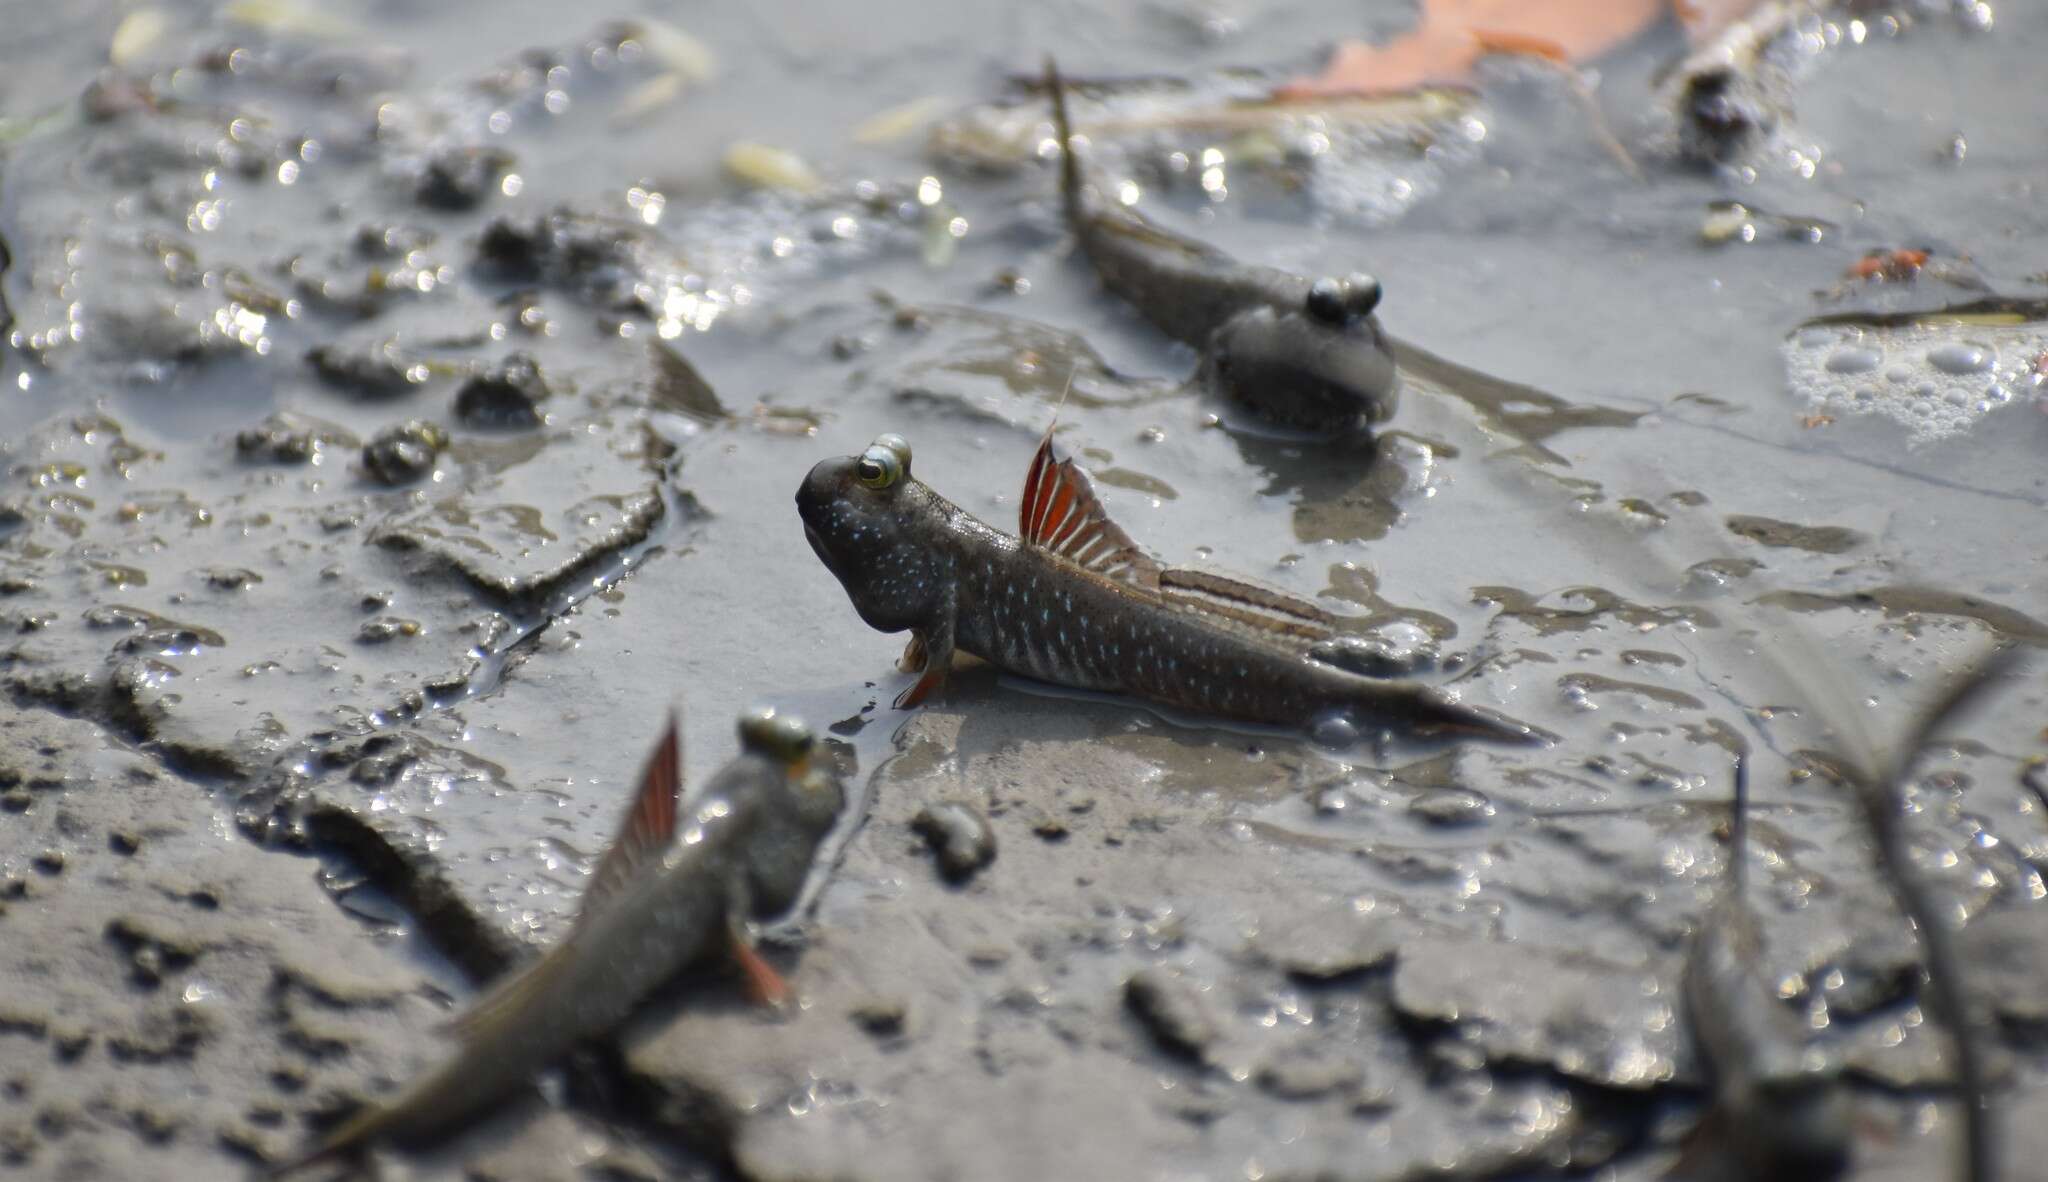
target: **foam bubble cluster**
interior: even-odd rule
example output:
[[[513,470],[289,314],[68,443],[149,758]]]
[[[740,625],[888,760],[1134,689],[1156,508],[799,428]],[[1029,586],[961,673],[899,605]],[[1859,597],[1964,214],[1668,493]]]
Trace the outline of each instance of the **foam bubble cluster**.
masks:
[[[1803,326],[1787,338],[1784,351],[1789,386],[1816,414],[1880,414],[1902,424],[1916,444],[1961,434],[2002,407],[2039,398],[2048,378],[2043,372],[2043,357],[2048,354],[2048,320],[1934,315],[1904,322],[1818,323]]]

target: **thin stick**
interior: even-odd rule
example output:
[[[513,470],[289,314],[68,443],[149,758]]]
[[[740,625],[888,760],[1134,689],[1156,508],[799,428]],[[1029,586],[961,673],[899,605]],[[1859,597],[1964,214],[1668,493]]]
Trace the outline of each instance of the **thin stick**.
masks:
[[[1966,1006],[1961,959],[1955,947],[1953,931],[1939,913],[1935,899],[1911,864],[1904,822],[1903,792],[1905,777],[1941,725],[1981,699],[1992,683],[2017,663],[2015,650],[1998,650],[1986,657],[1949,687],[1948,691],[1930,707],[1889,760],[1874,771],[1845,763],[1829,762],[1831,776],[1853,788],[1888,874],[1888,885],[1899,905],[1912,922],[1926,962],[1929,1009],[1948,1033],[1954,1049],[1956,1082],[1964,1107],[1961,1177],[1969,1182],[1990,1182],[1995,1175],[1995,1127],[1982,1060]]]
[[[1736,899],[1746,899],[1747,861],[1748,799],[1749,795],[1746,752],[1738,752],[1734,755],[1733,782],[1729,842],[1728,889]]]

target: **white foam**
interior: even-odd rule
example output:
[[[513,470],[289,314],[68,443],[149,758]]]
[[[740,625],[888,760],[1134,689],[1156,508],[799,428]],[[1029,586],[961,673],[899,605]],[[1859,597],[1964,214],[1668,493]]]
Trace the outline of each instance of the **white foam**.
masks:
[[[2036,321],[2007,325],[1934,321],[1898,326],[1856,325],[1806,326],[1789,335],[1783,346],[1789,388],[1816,414],[1879,414],[1903,425],[1914,445],[1963,434],[1994,412],[2016,401],[2016,393],[2041,392],[2045,383],[2036,361],[2048,352],[2048,322]]]

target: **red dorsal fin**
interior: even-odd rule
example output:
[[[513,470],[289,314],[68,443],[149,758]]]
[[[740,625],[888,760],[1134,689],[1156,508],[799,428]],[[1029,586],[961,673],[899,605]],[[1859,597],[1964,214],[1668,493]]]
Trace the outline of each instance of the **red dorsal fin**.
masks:
[[[616,838],[597,865],[584,892],[571,930],[540,960],[498,982],[466,1010],[446,1023],[445,1030],[466,1042],[482,1038],[497,1029],[524,1021],[533,998],[544,994],[575,955],[569,950],[592,916],[648,863],[659,858],[675,836],[681,796],[681,745],[679,719],[672,711],[665,731],[642,770],[639,787]]]
[[[1029,468],[1020,507],[1020,536],[1025,544],[1056,553],[1094,572],[1135,585],[1155,587],[1160,566],[1109,518],[1086,476],[1070,459],[1056,459],[1052,444],[1052,427],[1048,427]]]
[[[659,857],[675,837],[682,787],[679,718],[671,711],[667,727],[642,771],[639,787],[616,838],[598,864],[583,895],[576,922],[579,927],[637,874],[642,865]]]

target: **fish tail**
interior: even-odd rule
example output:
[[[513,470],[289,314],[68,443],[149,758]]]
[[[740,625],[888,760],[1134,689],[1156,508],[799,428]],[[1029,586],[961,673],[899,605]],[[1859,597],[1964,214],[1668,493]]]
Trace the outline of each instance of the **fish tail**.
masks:
[[[272,1182],[358,1153],[383,1131],[391,1119],[392,1109],[372,1104],[333,1130],[306,1152],[267,1169],[259,1176]]]
[[[1045,60],[1044,84],[1050,99],[1056,135],[1059,144],[1063,206],[1070,224],[1076,227],[1083,225],[1082,186],[1079,164],[1072,149],[1073,132],[1066,101],[1066,88],[1053,58],[1048,54]]]
[[[1466,704],[1433,689],[1421,689],[1411,704],[1412,722],[1418,732],[1430,735],[1463,736],[1524,745],[1545,745],[1555,741],[1555,735],[1487,708]]]

